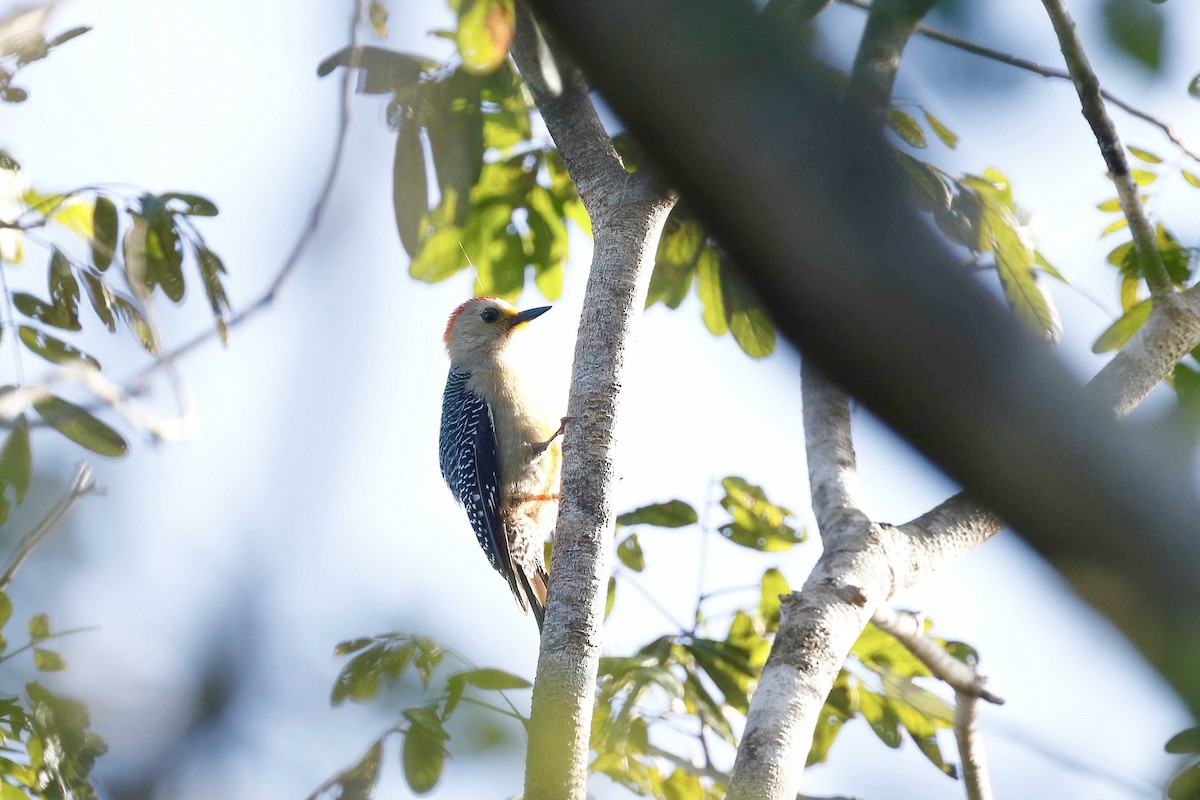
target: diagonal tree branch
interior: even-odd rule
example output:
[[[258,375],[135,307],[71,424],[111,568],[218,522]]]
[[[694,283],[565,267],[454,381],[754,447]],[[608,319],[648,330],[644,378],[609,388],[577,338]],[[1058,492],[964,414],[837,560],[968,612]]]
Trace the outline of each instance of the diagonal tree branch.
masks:
[[[975,55],[1029,72],[1045,78],[1072,80],[1070,73],[1065,70],[1044,65],[959,38],[922,24],[917,27],[916,33],[923,37]],[[1102,87],[1099,94],[1107,102],[1122,109],[1127,113],[1160,129],[1168,139],[1193,160],[1200,162],[1200,150],[1181,136],[1175,126],[1135,106]],[[866,0],[837,0],[841,4],[868,11],[873,5]]]
[[[1075,24],[1062,0],[1043,0],[1080,99],[1083,114],[1092,129],[1107,167],[1109,176],[1116,188],[1122,211],[1128,221],[1138,259],[1140,271],[1154,296],[1158,297],[1172,292],[1172,283],[1157,247],[1155,232],[1138,195],[1138,188],[1131,175],[1124,149],[1101,96],[1099,82],[1086,56]]]
[[[527,800],[585,800],[590,734],[607,582],[611,572],[615,454],[625,361],[644,302],[660,234],[675,200],[645,173],[627,174],[574,68],[556,70],[562,84],[557,94],[547,82],[546,49],[528,10],[520,7],[512,58],[532,87],[541,114],[593,223],[594,252],[577,336],[567,413],[572,419],[564,438],[561,496],[547,606],[531,709],[524,795]]]

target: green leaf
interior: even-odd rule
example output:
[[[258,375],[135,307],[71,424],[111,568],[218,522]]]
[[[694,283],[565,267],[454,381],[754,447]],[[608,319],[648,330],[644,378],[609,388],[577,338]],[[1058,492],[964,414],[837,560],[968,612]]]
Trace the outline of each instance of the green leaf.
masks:
[[[340,657],[348,655],[358,651],[373,643],[375,640],[369,637],[361,637],[356,639],[344,641],[335,646],[334,653],[334,657]]]
[[[1098,338],[1092,347],[1092,352],[1098,354],[1116,350],[1123,346],[1145,323],[1151,313],[1151,299],[1147,298],[1136,304],[1107,328]]]
[[[110,332],[115,332],[116,328],[115,319],[113,312],[113,298],[112,293],[102,279],[88,271],[81,272],[88,298],[91,305],[98,317]]]
[[[879,694],[860,686],[858,690],[859,708],[861,714],[881,741],[889,747],[894,749],[899,747],[901,743],[901,738],[899,730],[900,723],[895,711],[883,696]]]
[[[720,272],[721,290],[730,331],[740,348],[751,358],[763,358],[773,352],[776,336],[774,327],[754,292],[729,261],[723,260]]]
[[[683,527],[697,523],[698,519],[697,514],[693,507],[685,502],[677,499],[662,503],[656,503],[640,507],[632,511],[619,515],[616,520],[617,524],[623,526],[642,524],[668,528],[676,528]]]
[[[1188,92],[1193,98],[1200,99],[1200,73],[1199,73],[1190,80],[1188,87]]]
[[[713,247],[706,247],[701,253],[697,261],[698,293],[702,306],[702,318],[707,329],[713,336],[723,336],[728,332],[729,327],[722,287],[720,259],[718,252]]]
[[[414,793],[423,794],[432,790],[438,782],[448,753],[444,743],[450,739],[433,707],[406,709],[403,714],[410,724],[406,732],[402,752],[402,766],[406,782]]]
[[[425,234],[424,217],[428,210],[428,187],[424,151],[419,134],[419,127],[411,120],[406,120],[401,125],[397,140],[393,170],[393,203],[397,227],[403,247],[409,256],[415,258],[420,250]]]
[[[985,197],[981,221],[981,231],[988,249],[994,252],[997,271],[1005,295],[1017,317],[1047,341],[1055,344],[1061,338],[1062,324],[1052,297],[1041,283],[1034,269],[1034,252],[1025,235],[1024,229],[1010,208],[1001,203],[998,194]],[[1005,183],[1004,195],[1010,191]]]
[[[157,355],[159,348],[156,334],[135,302],[121,294],[114,292],[112,298],[112,307],[138,343],[151,355]]]
[[[381,762],[383,740],[381,739],[371,746],[357,763],[339,773],[320,787],[308,800],[313,800],[337,786],[336,800],[369,800],[374,796]]]
[[[38,329],[21,324],[18,328],[18,335],[23,344],[31,351],[52,363],[63,365],[74,365],[96,370],[100,370],[100,364],[95,358],[60,340]]]
[[[482,84],[480,78],[463,68],[458,68],[447,78],[437,83],[434,90],[429,93],[432,105],[430,112],[424,115],[437,180],[443,203],[449,204],[453,211],[450,220],[456,225],[465,225],[468,220],[471,190],[479,180],[483,168],[484,146],[483,115],[480,108]]]
[[[93,209],[93,237],[91,241],[92,262],[98,270],[105,271],[111,263],[116,252],[118,241],[118,219],[116,207],[112,200],[102,195],[96,198]]]
[[[476,73],[489,73],[499,67],[507,57],[515,29],[515,12],[513,0],[463,0],[460,6],[456,38],[457,47],[465,68]]]
[[[644,555],[636,534],[631,534],[622,541],[616,548],[617,555],[622,564],[636,572],[642,572],[645,567]]]
[[[323,60],[316,69],[319,77],[326,76],[339,66],[349,67],[352,62],[362,71],[357,92],[367,94],[393,93],[407,88],[418,81],[423,71],[434,68],[434,63],[425,58],[372,46],[361,47],[355,60],[354,48],[347,46]]]
[[[1186,169],[1181,169],[1181,173],[1186,182],[1193,186],[1193,187],[1200,188],[1200,176],[1198,176],[1194,173]]]
[[[922,108],[922,111],[927,122],[938,138],[950,149],[955,149],[959,139],[957,135],[950,130],[937,118],[926,109]]]
[[[1106,31],[1111,42],[1136,63],[1152,71],[1158,71],[1161,66],[1165,21],[1161,10],[1154,5],[1140,0],[1106,0],[1103,9]]]
[[[899,150],[893,150],[897,162],[906,178],[905,184],[908,190],[908,196],[918,209],[936,214],[940,217],[952,207],[953,195],[942,172],[934,166]]]
[[[46,423],[71,440],[97,454],[112,457],[124,456],[129,448],[126,441],[113,429],[95,417],[88,411],[53,395],[47,395],[33,402],[33,407]]]
[[[768,551],[785,550],[804,540],[804,532],[799,532],[788,522],[794,517],[789,509],[770,502],[761,488],[750,484],[740,477],[727,477],[721,481],[727,495],[721,500],[722,507],[731,514],[732,521],[720,527],[720,533],[735,544],[757,550]]]
[[[65,660],[59,653],[41,648],[34,648],[33,655],[35,668],[42,672],[62,671],[68,668]]]
[[[897,108],[889,108],[886,124],[905,142],[912,147],[920,149],[927,146],[925,133],[915,118]]]
[[[78,327],[77,305],[80,295],[80,290],[69,261],[56,247],[52,247],[48,275],[49,291],[52,304],[56,307],[63,308]]]
[[[183,206],[178,212],[185,215],[204,216],[218,216],[218,210],[215,204],[206,198],[195,194],[171,192],[159,196],[162,202],[168,204],[172,201],[176,201]]]
[[[31,453],[27,418],[23,413],[15,418],[0,450],[0,524],[7,520],[10,509],[8,490],[12,488],[16,506],[24,501],[31,480]],[[0,621],[1,628],[4,621]]]
[[[1183,730],[1172,736],[1165,745],[1165,751],[1173,754],[1200,753],[1200,726],[1195,726]]]
[[[781,596],[790,594],[790,587],[782,572],[776,568],[770,568],[764,572],[761,582],[761,596],[759,609],[769,632],[777,630],[780,617]]]
[[[24,292],[14,292],[12,296],[13,306],[22,314],[32,319],[64,330],[75,331],[82,330],[77,315],[73,317],[68,309],[64,307],[51,305],[32,295]]]
[[[1102,238],[1110,234],[1128,227],[1128,220],[1123,216],[1117,219],[1104,228],[1100,234],[1099,238]]]
[[[615,604],[617,584],[615,578],[610,576],[607,587],[605,605],[604,618],[606,621],[612,611]]]
[[[51,637],[52,633],[51,626],[51,621],[49,615],[44,613],[35,615],[28,620],[28,632],[30,637],[35,641],[41,641]]]
[[[0,591],[0,628],[4,627],[10,619],[13,611],[13,605],[11,600],[6,593]]]
[[[1200,796],[1200,761],[1188,766],[1172,778],[1166,790],[1166,794],[1169,800],[1198,800]]]
[[[46,44],[47,48],[52,49],[92,30],[91,26],[80,26],[68,30],[50,39]]]
[[[218,333],[223,343],[228,344],[228,323],[231,307],[220,277],[226,271],[223,262],[215,253],[202,244],[195,247],[195,254],[201,273],[202,281]]]
[[[1138,169],[1131,169],[1130,173],[1135,183],[1139,186],[1147,186],[1153,183],[1158,178],[1157,174],[1151,171]]]
[[[458,673],[452,677],[460,679],[477,688],[485,690],[503,690],[532,688],[532,684],[524,678],[505,671],[493,668],[481,668]]]
[[[1138,159],[1146,163],[1153,164],[1162,163],[1162,158],[1146,150],[1132,146],[1126,147],[1130,153]]]
[[[1121,212],[1120,198],[1112,198],[1097,204],[1098,209],[1105,212]]]

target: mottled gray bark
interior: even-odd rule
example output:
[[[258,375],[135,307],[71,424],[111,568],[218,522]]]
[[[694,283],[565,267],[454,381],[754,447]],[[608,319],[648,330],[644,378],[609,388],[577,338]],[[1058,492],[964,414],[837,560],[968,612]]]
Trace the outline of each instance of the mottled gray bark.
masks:
[[[569,423],[564,437],[561,503],[555,535],[549,597],[533,695],[525,778],[525,800],[585,800],[588,771],[589,737],[600,649],[606,587],[611,570],[613,520],[612,497],[616,479],[614,451],[618,433],[624,364],[643,305],[661,231],[674,200],[644,173],[626,173],[575,69],[567,64],[549,65],[549,50],[539,38],[530,12],[521,8],[512,54],[533,92],[541,114],[591,218],[595,246],[578,332],[568,406]]]

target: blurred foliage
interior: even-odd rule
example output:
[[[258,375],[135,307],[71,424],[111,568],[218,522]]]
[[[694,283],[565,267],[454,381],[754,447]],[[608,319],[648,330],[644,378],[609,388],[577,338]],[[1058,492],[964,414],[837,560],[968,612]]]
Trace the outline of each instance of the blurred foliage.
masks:
[[[97,796],[91,782],[91,772],[96,758],[105,753],[107,748],[103,740],[89,729],[90,721],[86,705],[59,695],[36,681],[25,684],[23,695],[0,691],[0,798],[40,798],[46,800],[89,800]],[[7,595],[0,591],[0,663],[30,651],[35,669],[48,673],[67,669],[66,661],[60,654],[44,645],[74,631],[55,632],[47,614],[34,615],[27,623],[28,641],[17,649],[9,646],[5,629],[12,616],[12,604]]]
[[[17,384],[0,386],[0,398],[8,430],[0,450],[0,486],[13,488],[15,492],[0,499],[0,525],[7,519],[10,507],[23,501],[31,472],[30,423],[30,411],[46,426],[94,453],[111,457],[123,456],[129,448],[124,437],[87,408],[59,397],[52,386],[29,381],[20,355],[22,350],[59,367],[100,373],[103,365],[72,336],[100,325],[112,334],[120,327],[150,356],[158,356],[160,344],[148,307],[159,292],[174,304],[182,303],[185,291],[184,262],[190,260],[196,269],[219,335],[226,339],[230,305],[223,283],[224,263],[206,244],[194,220],[217,215],[217,207],[206,198],[185,192],[134,193],[96,185],[51,194],[32,187],[29,175],[7,150],[0,150],[0,268],[7,271],[34,259],[29,244],[46,253],[46,294],[9,289],[9,279],[2,285],[8,320],[0,344],[14,349]],[[13,19],[0,24],[0,98],[14,103],[28,94],[10,83],[19,70],[90,29],[78,27],[47,40],[39,30],[10,29]],[[91,314],[81,312],[81,297],[85,297]],[[87,406],[105,403],[97,396]]]
[[[1164,35],[1166,27],[1165,13],[1159,5],[1145,0],[1105,0],[1102,8],[1106,34],[1118,51],[1140,66],[1152,71],[1157,71],[1162,67]]]
[[[781,570],[769,566],[735,610],[709,619],[706,608],[713,594],[697,598],[695,627],[663,634],[628,654],[601,657],[591,733],[591,772],[604,775],[639,796],[676,800],[715,800],[725,795],[725,772],[712,764],[710,744],[720,741],[732,748],[779,626],[782,597],[792,592]],[[384,731],[356,762],[322,785],[311,798],[367,798],[377,782],[384,742],[395,733],[403,737],[401,764],[408,786],[417,794],[433,790],[443,772],[452,739],[445,725],[463,701],[527,725],[528,720],[509,700],[505,692],[531,688],[529,680],[498,669],[480,668],[428,638],[396,633],[345,641],[336,647],[337,656],[352,656],[335,678],[332,703],[377,701],[383,689],[414,673],[426,694],[399,712],[397,723]],[[861,718],[889,748],[899,748],[906,736],[938,770],[954,778],[958,770],[943,758],[936,732],[952,725],[953,705],[920,684],[931,674],[900,642],[870,625],[859,639],[822,712],[808,763],[824,761],[846,722]],[[723,538],[733,545],[765,553],[783,550],[804,539],[788,522],[791,512],[769,500],[762,489],[734,476],[720,481],[727,495],[716,503],[732,517],[718,529],[741,526],[747,533]],[[696,509],[680,499],[647,505],[619,515],[618,532],[630,528],[616,548],[622,568],[639,573],[648,565],[638,537],[668,531],[711,536],[719,530],[701,527]],[[973,666],[979,655],[967,644],[936,639],[953,656]],[[619,569],[609,582],[609,611],[624,577]],[[448,655],[460,669],[448,670],[442,660]],[[663,739],[655,731],[670,729],[676,734]]]
[[[1171,800],[1200,800],[1200,727],[1192,727],[1183,730],[1171,737],[1165,745],[1166,752],[1186,756],[1184,762],[1174,773],[1168,783],[1165,796]]]

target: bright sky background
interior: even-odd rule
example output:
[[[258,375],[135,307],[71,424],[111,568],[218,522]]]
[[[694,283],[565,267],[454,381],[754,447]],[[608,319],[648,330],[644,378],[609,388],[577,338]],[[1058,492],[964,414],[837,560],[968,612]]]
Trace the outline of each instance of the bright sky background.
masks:
[[[155,767],[169,772],[163,798],[301,798],[352,760],[392,720],[391,706],[329,708],[337,641],[396,629],[432,635],[478,662],[532,676],[536,661],[536,626],[519,615],[474,542],[436,469],[436,430],[446,366],[440,338],[447,314],[471,289],[467,275],[432,287],[409,280],[390,209],[393,136],[385,127],[382,99],[358,96],[343,170],[319,234],[295,276],[269,311],[182,365],[202,422],[195,441],[158,447],[134,437],[134,454],[122,461],[92,460],[109,496],[86,499],[16,580],[17,618],[48,610],[61,628],[98,624],[102,629],[61,642],[72,669],[60,683],[90,704],[96,728],[111,744],[98,773],[126,791]],[[336,124],[336,79],[317,79],[316,63],[346,43],[349,3],[324,3],[311,12],[283,2],[80,0],[64,5],[47,26],[50,34],[84,23],[96,28],[19,76],[32,95],[24,105],[0,107],[1,140],[43,190],[111,182],[204,194],[222,209],[202,229],[228,266],[234,307],[252,300],[269,283],[302,228],[324,173]],[[1171,766],[1161,744],[1188,721],[1179,705],[1117,635],[1066,592],[1060,579],[1008,532],[897,602],[931,616],[939,634],[975,644],[1004,709],[984,708],[982,724],[997,796],[1151,797]],[[691,299],[680,311],[648,311],[629,377],[618,510],[677,496],[701,507],[714,479],[740,474],[809,521],[796,356],[788,351],[753,363],[728,339],[710,338]],[[932,142],[929,156],[952,172],[997,167],[1008,174],[1050,260],[1115,311],[1117,282],[1102,258],[1117,240],[1095,238],[1109,219],[1093,206],[1113,194],[1070,85],[991,65],[918,39],[904,62],[896,99],[923,103],[962,137],[955,153]],[[1184,36],[1200,27],[1200,9],[1175,2],[1163,76],[1152,81],[1102,48],[1096,1],[1073,3],[1094,64],[1107,87],[1200,138],[1200,107],[1184,90],[1200,63]],[[910,743],[892,754],[858,721],[844,729],[829,764],[809,771],[804,790],[862,797],[960,797],[961,786],[935,773]],[[863,481],[878,519],[904,522],[944,498],[954,487],[864,413],[857,414],[856,429]],[[540,359],[547,408],[562,409],[589,245],[576,235],[563,299],[530,329],[527,343]],[[689,620],[695,600],[700,550],[696,534],[665,532],[642,537],[650,568],[637,578],[677,620]],[[968,4],[977,40],[1057,66],[1053,33],[1036,0]],[[782,555],[759,556],[712,539],[703,586],[750,584],[774,564],[797,586],[816,557],[815,541]],[[438,797],[505,797],[520,791],[521,761],[512,751],[451,761]],[[1076,292],[1054,286],[1066,329],[1061,351],[1082,379],[1104,363],[1087,350],[1110,317]],[[47,507],[83,451],[43,435],[34,441],[35,466],[44,485],[10,527],[14,536]],[[441,3],[392,4],[390,46],[442,56],[445,44],[424,34],[445,22]],[[612,652],[625,652],[673,626],[628,589],[606,626]],[[1152,206],[1188,245],[1200,239],[1199,194],[1177,179],[1155,193]],[[214,666],[235,698],[230,713],[211,721],[202,738],[180,744],[207,668]],[[823,46],[832,61],[848,66],[864,15],[836,5],[822,17]],[[162,308],[168,340],[181,341],[208,323],[194,290],[183,312]],[[1114,116],[1127,141],[1174,160],[1178,154],[1158,132],[1118,112]],[[132,342],[114,339],[92,346],[115,377],[140,365]],[[382,797],[407,797],[394,747],[385,762]],[[11,337],[0,342],[0,371],[9,382]],[[484,737],[457,729],[452,749]],[[1108,769],[1133,787],[1084,773]],[[44,272],[40,256],[27,264],[36,283]],[[24,677],[11,665],[5,685],[14,689]]]

